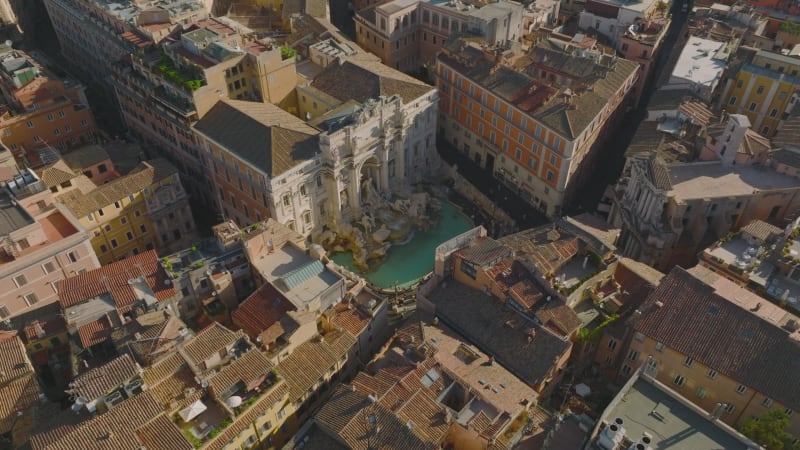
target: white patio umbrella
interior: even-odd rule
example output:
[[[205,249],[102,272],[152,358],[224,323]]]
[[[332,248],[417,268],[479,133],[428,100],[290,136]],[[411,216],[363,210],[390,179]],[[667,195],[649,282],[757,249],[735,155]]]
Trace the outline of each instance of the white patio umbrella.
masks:
[[[200,400],[198,400],[193,403],[179,412],[180,417],[186,422],[190,421],[199,415],[207,409],[206,405]]]
[[[575,386],[575,390],[576,394],[582,397],[586,397],[587,396],[591,393],[591,388],[587,385],[583,383],[582,383]]]
[[[226,405],[232,408],[238,407],[242,404],[243,400],[240,396],[236,396],[234,395],[225,400]]]

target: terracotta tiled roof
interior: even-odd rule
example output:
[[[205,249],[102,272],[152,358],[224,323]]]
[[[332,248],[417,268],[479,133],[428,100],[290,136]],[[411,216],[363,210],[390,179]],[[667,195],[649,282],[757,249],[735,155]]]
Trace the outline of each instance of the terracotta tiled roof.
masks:
[[[740,231],[748,234],[763,242],[765,242],[776,236],[781,234],[784,231],[779,228],[766,222],[759,220],[754,220],[747,224],[746,226],[742,227]]]
[[[482,292],[457,283],[447,283],[436,288],[428,297],[436,306],[437,315],[442,322],[471,341],[482,351],[492,356],[513,374],[532,387],[535,388],[549,376],[554,367],[554,363],[571,350],[571,343],[544,329],[535,326],[529,321],[496,300],[488,297]],[[533,360],[541,362],[533,365],[526,362]]]
[[[210,386],[216,394],[218,396],[236,384],[242,382],[246,387],[251,388],[257,386],[256,381],[263,380],[273,368],[269,360],[262,352],[257,349],[252,349],[239,358],[223,368],[215,375],[210,380]]]
[[[104,342],[111,336],[112,330],[112,325],[107,315],[101,316],[101,318],[78,327],[77,331],[83,348],[87,349],[93,346]]]
[[[31,373],[6,383],[0,387],[0,433],[4,433],[10,430],[13,425],[17,413],[21,411],[25,414],[27,410],[39,400],[40,388],[36,376]]]
[[[99,209],[107,207],[117,201],[142,191],[153,184],[177,172],[177,169],[165,160],[155,160],[147,162],[143,162],[129,174],[102,185],[87,193],[72,191],[59,196],[59,200],[78,218],[82,218],[91,213],[96,213]]]
[[[570,335],[578,329],[583,324],[575,312],[562,301],[558,299],[555,299],[541,306],[534,314],[544,326],[561,335],[566,336]]]
[[[421,343],[425,341],[423,329],[418,321],[409,321],[395,332],[394,339],[398,340],[402,344]]]
[[[26,410],[38,401],[40,390],[37,379],[32,366],[27,357],[23,343],[15,332],[0,331],[0,434],[10,430],[16,418],[16,413],[20,411],[27,414]]]
[[[215,104],[212,108],[194,127],[198,132],[215,141],[225,148],[227,152],[255,167],[269,177],[275,177],[312,158],[319,149],[317,136],[319,132],[300,119],[272,104],[235,100],[222,100]]]
[[[194,364],[199,364],[224,349],[233,345],[235,342],[244,337],[244,333],[240,331],[233,332],[217,322],[214,322],[196,334],[196,336],[185,343],[183,349],[187,355],[191,358]]]
[[[277,322],[288,311],[296,309],[294,305],[269,283],[265,284],[243,301],[232,315],[233,322],[239,326],[252,338],[254,338]]]
[[[350,333],[354,336],[358,336],[369,324],[372,318],[356,307],[350,308],[347,303],[340,303],[334,306],[332,322],[337,326]]]
[[[538,265],[535,271],[546,274],[555,271],[577,254],[579,247],[579,240],[575,234],[554,224],[535,228],[518,232],[499,239],[500,242],[514,250],[516,258],[530,270],[534,270],[528,265]]]
[[[195,375],[188,366],[184,366],[172,376],[150,387],[150,391],[154,398],[169,412],[173,412],[184,408],[197,399],[197,394],[202,395],[201,387],[195,380]]]
[[[121,403],[106,413],[94,417],[81,423],[61,436],[58,436],[56,441],[45,447],[34,446],[35,450],[40,448],[50,450],[97,450],[120,449],[141,449],[142,443],[137,431],[154,418],[163,413],[162,409],[148,392],[145,391]]]
[[[140,299],[128,281],[137,278],[144,276],[147,284],[153,292],[157,300],[164,301],[173,296],[175,292],[163,267],[159,264],[155,250],[150,250],[114,263],[59,281],[57,287],[62,308],[73,306],[107,293],[111,295],[118,310],[122,313],[130,311],[132,304]]]
[[[714,288],[702,282],[683,269],[676,267],[667,275],[641,308],[644,313],[636,325],[636,330],[657,341],[745,385],[750,387],[795,410],[800,410],[800,386],[796,381],[800,363],[800,348],[787,332],[716,294]]]
[[[363,59],[348,60],[340,64],[331,64],[312,81],[312,86],[343,102],[353,100],[363,103],[370,99],[377,99],[382,96],[398,95],[402,98],[403,102],[407,104],[432,91],[434,88],[401,72],[391,68],[378,61]]]
[[[71,168],[75,170],[82,170],[109,159],[111,158],[108,153],[101,145],[87,145],[74,150],[70,151],[62,156],[62,160]],[[109,167],[109,171],[113,168]]]
[[[33,373],[33,368],[28,359],[25,348],[22,342],[19,338],[16,332],[0,331],[0,371],[0,387],[4,383],[27,374]]]
[[[83,412],[75,413],[70,409],[62,410],[59,405],[52,403],[43,405],[35,410],[34,422],[34,427],[30,439],[31,447],[37,450],[46,448],[50,445],[56,443],[76,429],[83,421],[87,420],[89,416],[88,412]]]
[[[65,182],[73,179],[80,175],[80,173],[76,173],[62,160],[58,160],[58,161],[43,168],[38,170],[37,171],[42,182],[48,187],[52,187],[57,186]]]
[[[226,447],[229,442],[247,428],[252,428],[254,421],[267,410],[271,408],[275,408],[277,403],[284,401],[290,389],[285,382],[282,382],[271,389],[273,390],[267,394],[262,396],[242,414],[238,417],[236,421],[223,430],[214,440],[207,444],[204,450],[220,450]]]
[[[511,255],[511,249],[499,242],[489,237],[483,237],[478,239],[475,243],[467,247],[456,252],[456,256],[473,263],[481,266],[497,260]]]
[[[745,133],[744,140],[741,147],[739,149],[739,153],[742,153],[756,157],[767,154],[771,148],[771,144],[770,140],[751,129],[747,129]]]
[[[429,441],[428,435],[432,432],[423,425],[429,420],[430,409],[439,406],[424,399],[424,394],[420,393],[422,397],[412,396],[408,399],[407,414],[401,412],[402,417],[417,413],[410,428],[406,420],[378,403],[373,403],[365,393],[346,387],[339,387],[332,395],[315,416],[315,420],[327,430],[334,433],[351,448],[360,450],[370,448],[395,449],[421,450],[438,448],[441,438],[438,432],[433,432]],[[371,415],[380,427],[380,432],[375,433],[368,420]],[[447,426],[444,413],[433,413],[437,421]]]
[[[195,449],[193,445],[187,441],[183,434],[171,420],[164,414],[159,414],[156,418],[140,427],[136,432],[140,441],[145,448],[150,449],[189,450]]]
[[[509,288],[509,293],[511,297],[517,301],[523,306],[529,310],[533,308],[536,303],[543,298],[543,294],[531,280],[523,279]]]
[[[0,433],[4,433],[11,429],[16,419],[17,412],[30,413],[25,411],[39,400],[39,384],[28,357],[25,353],[25,347],[15,332],[0,331]]]
[[[187,363],[179,352],[174,352],[158,360],[145,369],[142,375],[143,380],[149,385],[154,385],[174,375],[180,368]]]
[[[492,422],[490,418],[481,410],[469,421],[468,426],[473,429],[479,434],[491,425]]]
[[[134,377],[139,373],[139,368],[130,356],[126,354],[116,358],[101,366],[92,369],[78,376],[70,385],[73,392],[78,395],[90,401],[99,398]]]
[[[326,339],[313,339],[300,345],[285,359],[279,363],[276,369],[283,378],[290,381],[290,399],[294,401],[299,398],[321,378],[339,359],[345,355],[355,342],[355,338],[349,332],[329,332],[330,337]]]

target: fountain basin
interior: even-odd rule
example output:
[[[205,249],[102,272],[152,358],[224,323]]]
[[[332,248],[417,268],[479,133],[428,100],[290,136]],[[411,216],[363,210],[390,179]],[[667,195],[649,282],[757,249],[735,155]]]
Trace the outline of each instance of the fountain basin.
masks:
[[[372,284],[382,288],[406,287],[415,283],[433,269],[435,249],[442,243],[472,228],[472,222],[458,207],[451,203],[442,201],[438,226],[425,230],[414,231],[411,239],[405,243],[392,245],[384,259],[373,267],[371,262],[367,271],[363,272],[357,269],[354,264],[351,252],[334,253],[330,258],[339,265],[359,274]]]

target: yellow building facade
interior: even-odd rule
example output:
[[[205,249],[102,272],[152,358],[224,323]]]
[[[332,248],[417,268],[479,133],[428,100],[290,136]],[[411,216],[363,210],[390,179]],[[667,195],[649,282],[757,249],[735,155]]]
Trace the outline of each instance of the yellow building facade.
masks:
[[[800,436],[800,415],[778,401],[737,380],[717,371],[679,351],[637,332],[627,349],[619,374],[626,378],[643,364],[647,365],[647,373],[710,413],[714,411],[718,403],[724,404],[720,420],[739,430],[746,420],[755,417],[759,417],[769,410],[776,409],[785,410],[790,416],[790,423],[786,430],[793,436]]]
[[[734,79],[730,80],[723,96],[722,104],[725,111],[732,114],[742,114],[747,116],[751,123],[752,129],[767,137],[774,136],[780,124],[786,117],[794,104],[792,100],[796,87],[800,82],[800,60],[786,56],[761,50],[757,52],[750,63],[744,64]]]
[[[188,198],[182,186],[176,169],[164,160],[143,163],[131,173],[103,185],[85,194],[78,191],[68,192],[59,198],[93,236],[91,242],[100,263],[104,265],[155,248],[161,253],[169,253],[175,248],[186,248],[196,236],[195,226],[188,203]]]

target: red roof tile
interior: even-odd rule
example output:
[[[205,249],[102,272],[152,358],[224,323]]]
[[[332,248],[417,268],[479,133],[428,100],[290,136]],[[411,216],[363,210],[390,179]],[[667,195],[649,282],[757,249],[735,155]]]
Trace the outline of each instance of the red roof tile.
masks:
[[[156,418],[145,424],[137,430],[138,437],[144,448],[149,449],[188,450],[193,450],[194,446],[186,440],[183,434],[171,420],[164,414],[160,414]]]
[[[133,303],[140,300],[134,289],[128,282],[132,279],[143,277],[158,301],[165,301],[176,293],[171,284],[168,275],[159,262],[155,251],[151,250],[104,266],[58,282],[59,301],[63,308],[73,306],[104,294],[110,294],[114,301],[118,310],[122,313],[130,311]]]
[[[103,365],[92,369],[80,375],[70,384],[72,392],[90,401],[98,398],[117,388],[119,385],[135,377],[139,371],[139,367],[128,354],[124,354]]]
[[[252,389],[258,386],[266,377],[269,374],[273,367],[269,360],[262,352],[257,349],[252,349],[228,365],[224,367],[215,375],[210,380],[210,386],[218,397],[237,383],[242,382],[246,389]]]
[[[107,315],[104,315],[99,319],[78,327],[78,334],[83,348],[86,349],[106,341],[110,337],[113,330]]]
[[[163,413],[162,409],[149,393],[145,391],[121,403],[106,413],[95,416],[77,426],[71,426],[68,432],[55,436],[55,441],[50,443],[45,449],[49,450],[96,450],[119,449],[136,449],[142,446],[139,430],[154,418]],[[43,448],[34,445],[35,449]]]
[[[544,294],[539,290],[533,282],[527,279],[524,279],[511,286],[509,293],[511,297],[517,301],[523,306],[529,310],[535,306],[539,300],[541,300]]]
[[[717,294],[714,288],[704,283],[682,268],[676,267],[666,276],[640,309],[644,312],[636,325],[636,330],[657,341],[733,379],[746,386],[750,387],[795,410],[800,410],[800,386],[797,382],[797,375],[800,371],[800,347],[786,331],[764,320]]]
[[[274,324],[289,311],[296,310],[295,306],[270,284],[266,283],[247,298],[232,315],[232,319],[234,323],[242,328],[250,337],[254,339],[262,332],[270,327]]]

